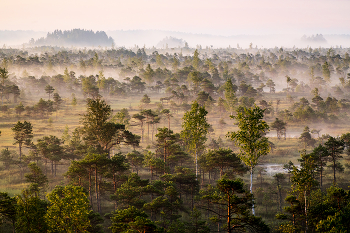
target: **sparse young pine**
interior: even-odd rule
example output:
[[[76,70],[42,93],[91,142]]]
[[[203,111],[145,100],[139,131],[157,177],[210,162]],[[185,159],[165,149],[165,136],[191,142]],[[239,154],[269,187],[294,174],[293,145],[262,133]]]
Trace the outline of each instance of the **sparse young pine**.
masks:
[[[18,121],[16,125],[15,124],[13,128],[11,128],[14,133],[15,144],[18,144],[19,146],[19,156],[21,160],[22,154],[22,145],[29,146],[31,145],[33,136],[32,127],[31,123],[26,121],[22,122]]]

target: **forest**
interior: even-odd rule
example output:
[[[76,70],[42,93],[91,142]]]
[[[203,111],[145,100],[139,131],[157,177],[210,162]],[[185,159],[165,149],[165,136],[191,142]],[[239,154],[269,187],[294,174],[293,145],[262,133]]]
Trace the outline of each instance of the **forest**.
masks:
[[[62,46],[66,47],[73,46],[85,46],[89,47],[98,46],[110,46],[115,42],[112,38],[107,36],[107,35],[104,31],[100,31],[94,32],[92,30],[76,29],[66,31],[56,30],[52,33],[48,32],[46,38],[42,37],[36,40],[32,38],[29,42],[29,44],[39,46]]]
[[[240,47],[216,48],[198,45],[194,48],[163,46],[159,48],[134,47],[129,49],[122,47],[88,48],[42,46],[38,41],[31,47],[16,49],[3,47],[0,51],[0,148],[0,232],[155,232],[172,233],[247,232],[347,232],[350,227],[350,193],[349,188],[350,156],[350,49],[340,47],[320,48],[258,48],[251,43],[246,50]]]

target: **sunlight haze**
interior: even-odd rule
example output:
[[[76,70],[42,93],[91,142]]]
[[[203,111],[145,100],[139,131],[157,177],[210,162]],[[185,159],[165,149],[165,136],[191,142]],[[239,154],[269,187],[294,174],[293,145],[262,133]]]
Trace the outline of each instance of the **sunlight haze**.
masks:
[[[29,1],[21,0],[2,0],[2,8],[6,9],[0,16],[0,30],[23,30],[52,31],[56,29],[66,30],[76,28],[80,28],[96,30],[146,30],[150,29],[221,35],[254,34],[269,34],[294,33],[303,34],[308,33],[347,34],[350,30],[350,15],[348,11],[350,7],[350,1],[340,0],[333,1],[329,0],[298,0],[294,1],[284,0],[241,1],[237,0],[231,1],[227,0],[211,1],[205,0],[200,1],[196,0],[188,1],[180,0],[176,1],[162,0],[140,0],[118,1],[107,0],[99,1],[82,1],[54,0],[50,1],[38,0]]]

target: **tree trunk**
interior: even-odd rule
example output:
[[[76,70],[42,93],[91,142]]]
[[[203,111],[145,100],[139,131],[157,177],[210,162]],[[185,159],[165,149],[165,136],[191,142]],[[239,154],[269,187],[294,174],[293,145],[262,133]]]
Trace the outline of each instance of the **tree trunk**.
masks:
[[[47,169],[48,171],[47,166],[47,159],[45,157],[45,174],[47,177]]]
[[[154,123],[152,123],[152,142],[153,142],[154,128]]]
[[[147,124],[148,136],[147,140],[149,143],[149,122],[147,122]],[[148,118],[147,119],[148,121]]]
[[[204,187],[205,173],[203,169],[201,169],[202,175],[202,179],[201,183],[202,187]]]
[[[116,193],[117,185],[116,176],[117,175],[113,174],[113,178],[114,188],[114,193]],[[117,200],[115,200],[115,210],[117,210]]]
[[[51,170],[53,176],[54,174],[54,163],[52,159],[51,164]]]
[[[166,161],[166,156],[167,158],[166,151],[166,138],[164,141],[164,173],[165,175]]]
[[[230,220],[231,214],[230,209],[231,211],[230,206],[230,195],[228,195],[228,202],[227,209],[228,207],[227,212],[227,232],[229,233],[233,232],[231,231]]]
[[[321,163],[320,176],[320,187],[322,191],[322,180],[323,168],[323,164],[321,159]]]
[[[252,195],[253,180],[253,168],[251,165],[250,174],[250,192]],[[252,212],[255,217],[255,207],[253,202],[252,207]]]
[[[22,154],[22,143],[19,143],[19,159],[21,162]]]
[[[335,186],[336,182],[336,161],[337,160],[333,159],[333,169],[334,179],[333,183]]]
[[[92,186],[92,182],[91,177],[92,170],[90,166],[89,171],[89,195],[90,203],[91,207],[93,207],[92,196],[91,190]]]
[[[141,141],[143,144],[143,136],[144,138],[143,134],[144,130],[143,132],[143,124],[141,121]]]
[[[96,164],[95,171],[95,188],[96,198],[97,210],[100,214],[99,196],[98,187],[98,175],[97,166]]]
[[[198,168],[197,153],[197,144],[195,147],[195,159],[196,173],[196,179],[197,181],[198,173]]]
[[[307,233],[308,227],[307,212],[307,204],[306,189],[304,192],[305,206],[305,233]]]
[[[192,185],[191,194],[191,209],[193,212],[194,204],[194,196],[193,191],[193,187]]]
[[[278,182],[278,186],[276,187],[278,187],[279,201],[279,211],[282,212],[282,197],[280,184]]]

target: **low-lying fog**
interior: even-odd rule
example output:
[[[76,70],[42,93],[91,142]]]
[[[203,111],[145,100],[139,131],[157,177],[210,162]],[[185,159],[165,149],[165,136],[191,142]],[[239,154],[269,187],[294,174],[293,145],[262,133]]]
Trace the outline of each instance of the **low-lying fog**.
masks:
[[[318,40],[317,35],[278,34],[254,35],[237,35],[227,36],[204,34],[195,34],[171,31],[151,30],[116,30],[112,31],[106,31],[107,35],[113,38],[116,46],[130,48],[136,45],[140,47],[146,46],[146,47],[150,48],[154,46],[156,47],[159,42],[166,37],[173,37],[186,41],[190,47],[202,46],[204,48],[226,48],[230,47],[235,48],[248,48],[251,46],[255,48],[291,47],[311,47],[316,48],[321,46],[324,47],[334,47],[339,46],[346,47],[350,47],[350,35],[322,35],[325,40]],[[28,44],[31,37],[35,40],[45,36],[48,32],[24,31],[0,31],[0,44],[2,45],[14,47],[21,47],[25,44]]]

